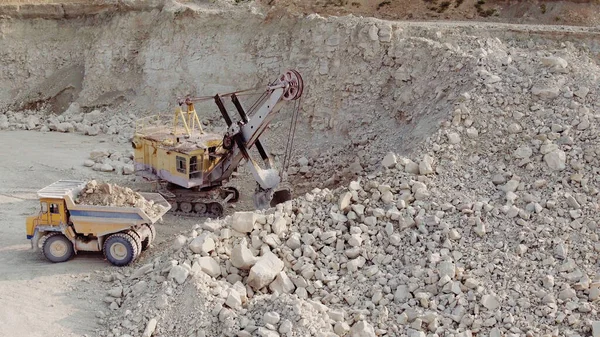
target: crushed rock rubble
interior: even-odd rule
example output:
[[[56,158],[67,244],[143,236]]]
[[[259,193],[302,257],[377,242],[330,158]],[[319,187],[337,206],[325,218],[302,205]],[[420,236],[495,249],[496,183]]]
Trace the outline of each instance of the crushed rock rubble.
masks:
[[[133,162],[134,157],[133,152],[124,153],[110,149],[94,149],[89,153],[89,158],[83,162],[83,166],[88,167],[95,171],[108,172],[114,172],[123,175],[131,175],[135,173],[135,168]]]
[[[153,200],[147,200],[140,194],[134,191],[130,188],[108,183],[98,182],[95,180],[90,180],[80,194],[76,198],[74,202],[78,204],[102,206],[121,207],[132,207],[141,208],[148,216],[153,217],[164,212],[163,206],[159,204],[155,204]]]
[[[134,131],[134,126],[135,116],[116,112],[107,108],[103,109],[95,109],[85,113],[77,102],[73,102],[62,114],[58,115],[46,112],[43,107],[37,110],[27,110],[14,112],[9,110],[0,116],[0,130],[36,130],[42,132],[52,132],[75,133],[91,136],[96,136],[100,134],[112,135],[115,141],[122,143],[127,143]]]
[[[137,270],[127,269],[106,276],[110,311],[102,310],[100,336],[138,335],[150,328],[159,336],[412,336],[600,336],[598,305],[600,290],[598,223],[598,170],[600,145],[596,128],[598,121],[598,66],[574,49],[525,51],[489,38],[478,51],[480,60],[473,81],[473,89],[458,94],[450,117],[441,123],[439,130],[407,155],[385,153],[379,159],[378,170],[363,170],[359,177],[336,189],[315,188],[301,197],[264,212],[241,212],[220,220],[211,220],[176,238],[173,245]],[[315,161],[304,159],[298,163],[307,173]]]

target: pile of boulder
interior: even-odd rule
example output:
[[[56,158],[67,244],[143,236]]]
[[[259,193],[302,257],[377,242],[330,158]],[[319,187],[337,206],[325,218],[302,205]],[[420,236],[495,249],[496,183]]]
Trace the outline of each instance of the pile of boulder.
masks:
[[[598,215],[599,203],[598,177],[600,143],[597,130],[599,102],[594,98],[598,91],[598,68],[592,60],[567,47],[557,55],[544,49],[532,54],[490,38],[480,52],[480,63],[474,75],[472,89],[457,95],[447,119],[440,121],[438,131],[413,148],[411,155],[389,152],[379,158],[377,170],[358,170],[353,180],[336,188],[313,188],[299,198],[264,212],[241,212],[220,220],[209,220],[176,238],[172,246],[148,260],[146,265],[109,274],[110,286],[124,289],[118,298],[106,298],[114,310],[101,312],[102,336],[168,335],[209,336],[222,333],[227,336],[475,336],[600,336],[600,323],[597,317],[600,294]],[[299,160],[297,174],[306,175],[318,160]],[[371,167],[374,159],[365,157]]]
[[[102,134],[112,136],[115,141],[119,143],[125,143],[129,141],[134,131],[136,116],[119,113],[108,109],[101,110],[97,109],[84,113],[78,103],[73,102],[66,111],[59,115],[48,113],[45,109],[17,111],[19,112],[8,111],[0,115],[0,130],[36,130],[42,132],[50,132],[77,133],[90,136],[96,136]]]
[[[113,172],[124,175],[130,175],[135,173],[133,158],[133,152],[125,153],[120,152],[113,149],[96,149],[90,152],[89,159],[84,160],[83,165],[90,168],[95,171],[108,172]]]
[[[155,204],[153,200],[147,200],[140,194],[127,187],[123,187],[118,185],[90,180],[80,194],[76,196],[75,203],[79,204],[90,205],[118,207],[133,207],[140,208],[151,217],[164,213],[163,205]]]

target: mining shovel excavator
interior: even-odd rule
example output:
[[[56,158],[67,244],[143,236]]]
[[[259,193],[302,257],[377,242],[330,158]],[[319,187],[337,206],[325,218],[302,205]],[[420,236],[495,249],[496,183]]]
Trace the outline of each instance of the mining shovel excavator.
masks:
[[[136,175],[158,182],[158,191],[171,205],[171,212],[186,215],[220,217],[223,213],[224,205],[239,200],[239,191],[234,187],[225,185],[243,160],[257,183],[253,199],[256,209],[263,209],[291,199],[290,189],[281,186],[283,173],[276,170],[273,160],[259,139],[269,124],[284,105],[291,101],[295,101],[284,160],[284,167],[293,145],[293,134],[299,111],[299,100],[303,91],[303,81],[301,76],[296,70],[288,70],[268,85],[260,98],[246,111],[238,98],[245,90],[212,96],[178,98],[178,104],[171,122],[166,122],[159,116],[152,116],[138,120],[132,142]],[[225,134],[213,134],[204,132],[194,106],[195,101],[214,100],[227,126]],[[230,98],[240,117],[235,123],[224,105],[224,98]],[[255,146],[264,164],[262,168],[250,155],[250,150]]]

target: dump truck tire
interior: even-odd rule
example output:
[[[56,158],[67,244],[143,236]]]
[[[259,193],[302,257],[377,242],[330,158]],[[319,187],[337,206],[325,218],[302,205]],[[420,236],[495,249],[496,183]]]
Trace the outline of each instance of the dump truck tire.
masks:
[[[142,249],[145,250],[149,247],[155,239],[156,235],[156,231],[154,225],[150,224],[144,224],[144,226],[147,226],[150,232],[150,233],[142,242]]]
[[[116,266],[124,266],[130,264],[138,255],[138,247],[133,237],[125,233],[117,233],[110,236],[104,243],[103,251],[105,256],[109,262]]]
[[[42,247],[42,252],[46,259],[52,262],[57,263],[64,262],[70,259],[74,255],[74,251],[73,246],[69,239],[61,233],[57,232],[53,232],[45,235],[41,240],[40,246]]]
[[[134,240],[137,246],[137,251],[138,253],[134,259],[138,259],[136,258],[141,254],[142,250],[142,236],[137,231],[133,230],[130,230],[125,233],[129,235],[134,239]]]

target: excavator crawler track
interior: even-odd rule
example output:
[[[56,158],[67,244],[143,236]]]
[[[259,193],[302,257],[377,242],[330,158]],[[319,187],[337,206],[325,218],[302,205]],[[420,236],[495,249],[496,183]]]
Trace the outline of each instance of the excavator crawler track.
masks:
[[[169,214],[188,217],[206,217],[217,218],[222,216],[224,212],[224,205],[228,203],[238,202],[239,198],[239,193],[237,189],[233,187],[220,187],[207,191],[195,191],[190,189],[178,188],[177,186],[169,185],[167,187],[160,190],[159,191],[172,206]]]

